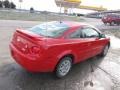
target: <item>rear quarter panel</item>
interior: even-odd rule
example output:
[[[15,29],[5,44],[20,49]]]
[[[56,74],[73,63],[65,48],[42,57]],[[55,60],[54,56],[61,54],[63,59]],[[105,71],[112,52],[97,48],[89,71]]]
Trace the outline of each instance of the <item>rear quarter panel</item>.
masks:
[[[46,43],[46,50],[45,54],[50,58],[52,58],[52,62],[54,62],[55,66],[57,64],[62,57],[66,55],[71,54],[76,58],[73,59],[77,60],[77,50],[74,48],[75,44],[73,46],[73,43],[70,43],[63,39],[56,39],[52,40],[48,40]],[[77,44],[76,45],[77,47]]]

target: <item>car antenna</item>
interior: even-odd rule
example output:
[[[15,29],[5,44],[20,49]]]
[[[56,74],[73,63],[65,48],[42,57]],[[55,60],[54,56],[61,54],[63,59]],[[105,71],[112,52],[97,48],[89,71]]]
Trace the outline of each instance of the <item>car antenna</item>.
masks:
[[[48,29],[47,20],[48,19],[47,16],[47,11],[45,11],[45,22],[46,26],[45,24],[46,33],[46,37],[47,37],[47,33]],[[46,45],[47,43],[47,38],[45,39],[46,41]]]

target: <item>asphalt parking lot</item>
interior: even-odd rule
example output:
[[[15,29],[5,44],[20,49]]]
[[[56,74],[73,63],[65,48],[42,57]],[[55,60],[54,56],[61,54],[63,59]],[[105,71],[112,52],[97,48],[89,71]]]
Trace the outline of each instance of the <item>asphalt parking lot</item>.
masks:
[[[26,71],[13,60],[10,55],[9,50],[9,43],[12,37],[13,32],[14,32],[17,27],[21,28],[26,28],[31,27],[35,25],[40,23],[41,22],[23,21],[22,21],[2,20],[0,20],[0,90],[120,90],[120,46],[118,46],[114,43],[119,43],[120,41],[113,36],[110,36],[113,38],[111,47],[109,51],[109,52],[105,58],[95,57],[81,63],[74,66],[73,67],[70,73],[65,78],[61,79],[56,79],[52,73],[31,73]],[[104,26],[99,20],[95,19],[87,19],[86,22],[88,22],[92,24],[98,26],[96,27],[104,29],[107,28],[116,28],[114,27],[120,28],[119,26],[111,26],[113,27],[108,26]],[[91,65],[92,65],[94,72],[91,72]],[[91,85],[87,82],[91,82],[94,84],[92,85]],[[98,22],[97,24],[95,23]]]

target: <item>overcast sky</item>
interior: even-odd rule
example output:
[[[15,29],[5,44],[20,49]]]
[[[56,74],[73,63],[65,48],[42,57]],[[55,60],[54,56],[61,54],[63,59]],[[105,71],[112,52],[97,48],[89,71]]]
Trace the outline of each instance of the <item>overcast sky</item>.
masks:
[[[21,8],[24,9],[30,9],[28,8],[32,7],[36,10],[46,11],[59,12],[59,9],[56,5],[54,1],[55,0],[23,0],[23,2],[21,4]],[[119,9],[120,9],[120,0],[80,0],[83,2],[80,4],[84,5],[95,6],[102,6],[110,10]],[[20,9],[20,5],[19,0],[10,0],[16,3],[18,9],[19,7]],[[78,12],[79,11],[83,13],[90,12],[87,10],[78,10],[76,9],[73,11]]]

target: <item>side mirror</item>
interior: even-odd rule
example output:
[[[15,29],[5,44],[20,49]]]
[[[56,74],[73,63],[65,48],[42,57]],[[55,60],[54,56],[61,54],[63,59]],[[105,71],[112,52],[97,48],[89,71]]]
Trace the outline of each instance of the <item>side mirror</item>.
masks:
[[[106,38],[105,34],[100,34],[99,38]]]

